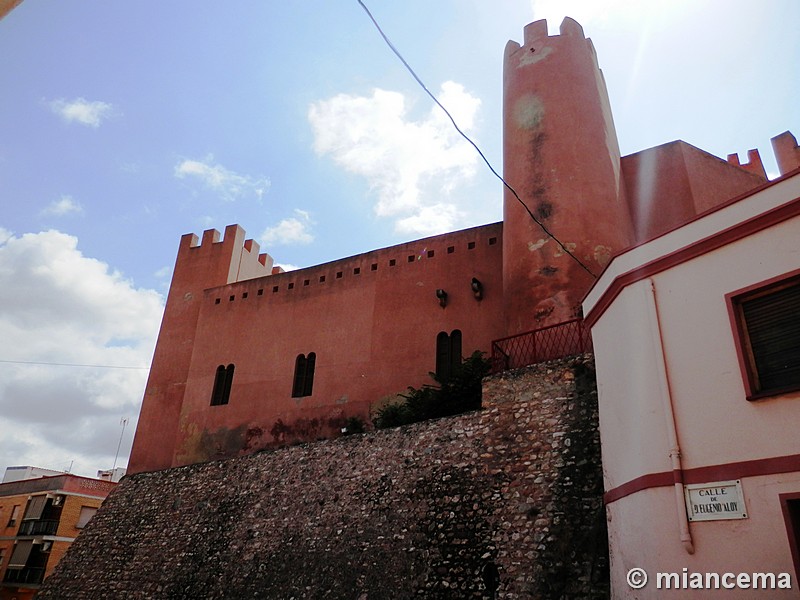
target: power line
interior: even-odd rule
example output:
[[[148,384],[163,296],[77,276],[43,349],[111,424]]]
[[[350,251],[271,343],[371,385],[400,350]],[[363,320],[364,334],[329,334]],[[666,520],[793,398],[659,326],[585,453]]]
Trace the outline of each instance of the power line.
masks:
[[[12,360],[0,359],[0,363],[11,364],[32,365],[51,366],[74,367],[95,368],[118,369],[141,370],[147,370],[151,367],[139,366],[107,365],[90,364],[70,363],[47,362],[41,361],[34,361]]]
[[[456,130],[468,143],[472,145],[489,169],[503,184],[523,207],[532,220],[541,228],[543,232],[557,243],[564,252],[574,260],[596,280],[597,276],[575,255],[536,217],[514,189],[495,169],[474,141],[461,130],[450,113],[427,87],[388,38],[372,14],[362,0],[357,0],[372,22],[385,42],[406,68],[415,80],[433,101],[444,111]]]

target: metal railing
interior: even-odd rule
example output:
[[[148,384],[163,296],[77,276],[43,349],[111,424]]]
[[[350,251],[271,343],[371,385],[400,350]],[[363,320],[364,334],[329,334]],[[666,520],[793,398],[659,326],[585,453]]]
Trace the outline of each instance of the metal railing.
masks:
[[[500,339],[492,342],[491,358],[492,373],[498,373],[506,370],[518,368],[541,362],[593,351],[590,329],[584,325],[583,319],[577,318],[547,327]]]
[[[59,520],[30,520],[21,522],[17,536],[36,535],[55,535],[58,529]]]
[[[40,584],[44,578],[45,568],[26,567],[21,569],[17,569],[7,568],[3,583],[31,584]]]

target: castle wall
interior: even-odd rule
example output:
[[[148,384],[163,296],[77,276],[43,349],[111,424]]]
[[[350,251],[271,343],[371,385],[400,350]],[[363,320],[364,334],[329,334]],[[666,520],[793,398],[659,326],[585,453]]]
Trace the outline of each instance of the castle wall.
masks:
[[[151,368],[146,387],[129,464],[131,469],[163,468],[171,464],[184,391],[187,383],[203,290],[208,287],[223,285],[245,276],[265,275],[271,272],[272,258],[258,252],[258,245],[251,240],[245,240],[245,231],[236,224],[226,227],[224,239],[214,230],[206,230],[200,243],[196,235],[190,234],[182,236]]]
[[[800,148],[795,137],[789,130],[772,138],[771,143],[775,154],[779,169],[781,175],[785,175],[799,168],[800,168]]]
[[[177,366],[174,354],[155,361],[152,379],[159,380],[158,370],[173,368],[175,381],[167,391],[180,397],[175,406],[178,414],[162,421],[158,412],[138,428],[153,427],[151,445],[161,446],[160,454],[144,448],[133,456],[128,469],[137,472],[230,456],[268,446],[338,436],[348,416],[368,420],[370,406],[386,397],[433,382],[428,373],[435,370],[437,334],[458,329],[463,333],[462,352],[465,357],[475,350],[489,352],[491,341],[502,336],[502,224],[492,224],[379,250],[314,267],[219,285],[191,293],[192,314],[183,336],[172,332],[168,342],[186,352]],[[293,399],[292,391],[296,357],[313,353],[317,354],[312,395]],[[229,403],[212,407],[211,397],[218,365],[235,365]],[[161,331],[173,331],[167,319],[184,319],[168,309]],[[473,276],[482,283],[482,299],[476,299],[471,287]],[[447,291],[447,306],[441,307],[435,290]],[[182,287],[173,283],[170,299],[181,297]],[[159,387],[148,384],[145,398],[158,393]]]
[[[576,357],[509,372],[484,380],[484,409],[472,413],[389,430],[258,453],[243,457],[124,477],[46,584],[39,598],[347,598],[607,598],[607,558],[593,367],[589,357]]]
[[[634,230],[634,236],[637,243],[652,239],[733,198],[750,191],[766,182],[766,178],[738,165],[723,160],[682,141],[678,140],[623,157],[621,163]]]

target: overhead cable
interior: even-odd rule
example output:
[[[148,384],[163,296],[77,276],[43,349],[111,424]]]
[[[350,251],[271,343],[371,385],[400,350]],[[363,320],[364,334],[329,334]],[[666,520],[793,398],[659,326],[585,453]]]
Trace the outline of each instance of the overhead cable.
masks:
[[[503,184],[523,207],[532,220],[540,227],[545,234],[556,242],[562,250],[580,265],[589,274],[596,279],[596,275],[537,218],[511,185],[498,173],[475,142],[461,130],[453,117],[450,113],[427,87],[393,44],[388,38],[372,14],[362,0],[357,0],[370,19],[385,42],[406,68],[416,81],[427,94],[444,112],[451,122],[456,131],[475,149],[489,169]]]
[[[71,363],[35,361],[13,360],[0,359],[0,363],[10,364],[29,365],[54,366],[71,367],[97,368],[114,369],[147,370],[151,367],[141,366],[107,365]]]

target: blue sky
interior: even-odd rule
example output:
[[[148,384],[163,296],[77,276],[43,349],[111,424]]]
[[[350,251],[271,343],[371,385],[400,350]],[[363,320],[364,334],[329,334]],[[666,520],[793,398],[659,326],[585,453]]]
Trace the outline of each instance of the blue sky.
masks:
[[[450,127],[383,42],[356,0],[303,3],[252,1],[222,3],[203,0],[39,2],[26,0],[0,22],[0,361],[145,367],[149,364],[180,234],[239,223],[282,265],[304,267],[435,233],[501,220],[501,186]],[[366,2],[393,43],[500,170],[502,52],[508,39],[521,41],[524,24],[547,17],[552,35],[565,14],[577,19],[594,42],[607,83],[623,155],[680,138],[720,157],[758,147],[769,173],[777,173],[768,139],[788,129],[799,135],[800,4],[792,0],[643,2],[571,0],[475,0],[405,1],[373,0]],[[90,474],[112,465],[124,416],[130,418],[117,464],[126,464],[147,368],[112,369],[0,362],[0,467],[25,464]]]

